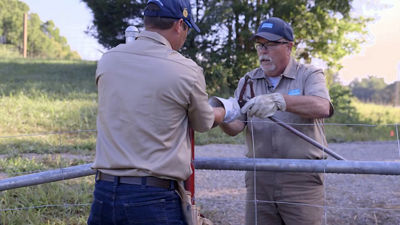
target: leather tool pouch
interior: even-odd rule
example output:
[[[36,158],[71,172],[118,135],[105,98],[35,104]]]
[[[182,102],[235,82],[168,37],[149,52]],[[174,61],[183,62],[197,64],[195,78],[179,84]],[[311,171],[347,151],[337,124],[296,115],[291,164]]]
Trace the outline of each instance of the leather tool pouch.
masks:
[[[178,194],[181,198],[182,209],[185,220],[188,225],[213,225],[213,224],[209,219],[205,218],[201,215],[200,214],[200,209],[196,205],[192,204],[191,193],[184,188],[183,182],[178,182],[178,189],[176,190]]]

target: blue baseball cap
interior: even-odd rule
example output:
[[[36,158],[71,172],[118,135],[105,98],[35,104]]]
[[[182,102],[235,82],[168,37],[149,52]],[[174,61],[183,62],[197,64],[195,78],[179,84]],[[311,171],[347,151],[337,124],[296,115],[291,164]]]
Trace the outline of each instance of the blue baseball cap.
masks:
[[[252,36],[252,39],[259,37],[266,39],[270,41],[276,41],[282,38],[283,38],[289,41],[293,41],[294,39],[293,32],[292,28],[288,23],[281,19],[276,17],[272,17],[262,22],[257,31],[257,33]]]
[[[147,5],[151,3],[158,5],[160,9],[159,11],[145,10],[144,13],[145,16],[154,17],[162,17],[178,19],[183,19],[187,25],[191,28],[192,28],[198,32],[200,32],[200,31],[199,27],[195,24],[192,15],[191,8],[189,0],[148,0]]]

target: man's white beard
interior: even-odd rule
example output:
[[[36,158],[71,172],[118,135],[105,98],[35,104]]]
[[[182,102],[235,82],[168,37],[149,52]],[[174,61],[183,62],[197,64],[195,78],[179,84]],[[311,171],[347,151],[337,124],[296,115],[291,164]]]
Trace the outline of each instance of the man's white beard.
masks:
[[[262,63],[260,66],[262,70],[266,73],[267,72],[274,71],[276,69],[276,65],[275,64],[271,64],[267,66],[263,66]]]
[[[276,69],[276,65],[272,63],[272,61],[271,57],[270,57],[266,55],[260,55],[259,57],[260,67],[264,72],[265,73],[272,71],[274,71]],[[269,65],[263,65],[263,60],[267,60],[269,61]]]

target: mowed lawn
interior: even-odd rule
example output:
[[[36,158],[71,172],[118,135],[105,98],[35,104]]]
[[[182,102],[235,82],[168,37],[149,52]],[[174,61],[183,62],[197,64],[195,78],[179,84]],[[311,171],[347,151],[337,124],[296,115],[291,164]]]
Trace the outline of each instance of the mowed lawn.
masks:
[[[18,59],[0,59],[0,173],[1,177],[22,175],[45,170],[66,167],[90,162],[95,144],[95,126],[97,107],[97,92],[94,80],[96,62],[74,61]],[[93,186],[93,177],[76,179],[0,192],[0,224],[85,224],[89,211]],[[78,157],[71,157],[67,155],[75,155]]]
[[[64,152],[79,149],[93,149],[94,144],[93,133],[86,130],[96,130],[95,126],[97,106],[97,92],[94,77],[96,62],[78,61],[65,61],[9,59],[0,59],[0,116],[0,154],[8,153],[15,150],[21,153],[34,152],[38,153],[53,152]]]
[[[82,61],[42,60],[34,59],[0,59],[0,116],[0,155],[12,152],[25,153],[52,153],[56,152],[81,153],[87,153],[94,150],[95,143],[97,104],[97,91],[94,79],[96,62]],[[328,142],[379,140],[393,140],[392,131],[396,131],[396,124],[400,123],[400,108],[362,103],[355,101],[354,105],[361,116],[363,124],[359,125],[347,124],[326,124]],[[244,142],[243,134],[236,137],[228,137],[217,128],[203,134],[196,133],[196,144],[223,143],[239,144]]]
[[[0,59],[0,116],[0,170],[0,178],[17,176],[46,170],[66,167],[90,162],[94,155],[96,131],[97,99],[97,90],[94,78],[96,62],[25,59]],[[92,199],[93,177],[82,178],[0,192],[0,224],[85,224]],[[243,143],[243,136],[232,138],[224,134],[218,128],[204,134],[196,134],[196,144],[219,143]]]
[[[94,77],[96,66],[96,62],[26,59],[0,59],[0,177],[21,175],[50,169],[61,168],[90,162],[94,154],[96,132],[97,92]],[[85,224],[89,211],[93,186],[93,176],[0,192],[0,224]],[[400,123],[400,108],[355,102],[355,106],[366,124],[357,125],[347,124],[326,124],[327,138],[329,142],[383,140],[396,140],[396,124]],[[229,137],[221,132],[218,127],[204,134],[196,133],[196,144],[224,143],[243,144],[245,140],[243,134],[233,137]]]

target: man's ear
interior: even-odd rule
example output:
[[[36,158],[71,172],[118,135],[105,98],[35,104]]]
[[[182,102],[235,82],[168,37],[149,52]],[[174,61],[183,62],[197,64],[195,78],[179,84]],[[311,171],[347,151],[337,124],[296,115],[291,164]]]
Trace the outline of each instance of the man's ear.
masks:
[[[184,30],[183,27],[183,23],[186,23],[182,20],[184,19],[180,19],[174,23],[174,30],[179,33],[180,33]]]
[[[287,45],[289,52],[290,54],[294,45],[294,43],[293,42],[289,42]]]

